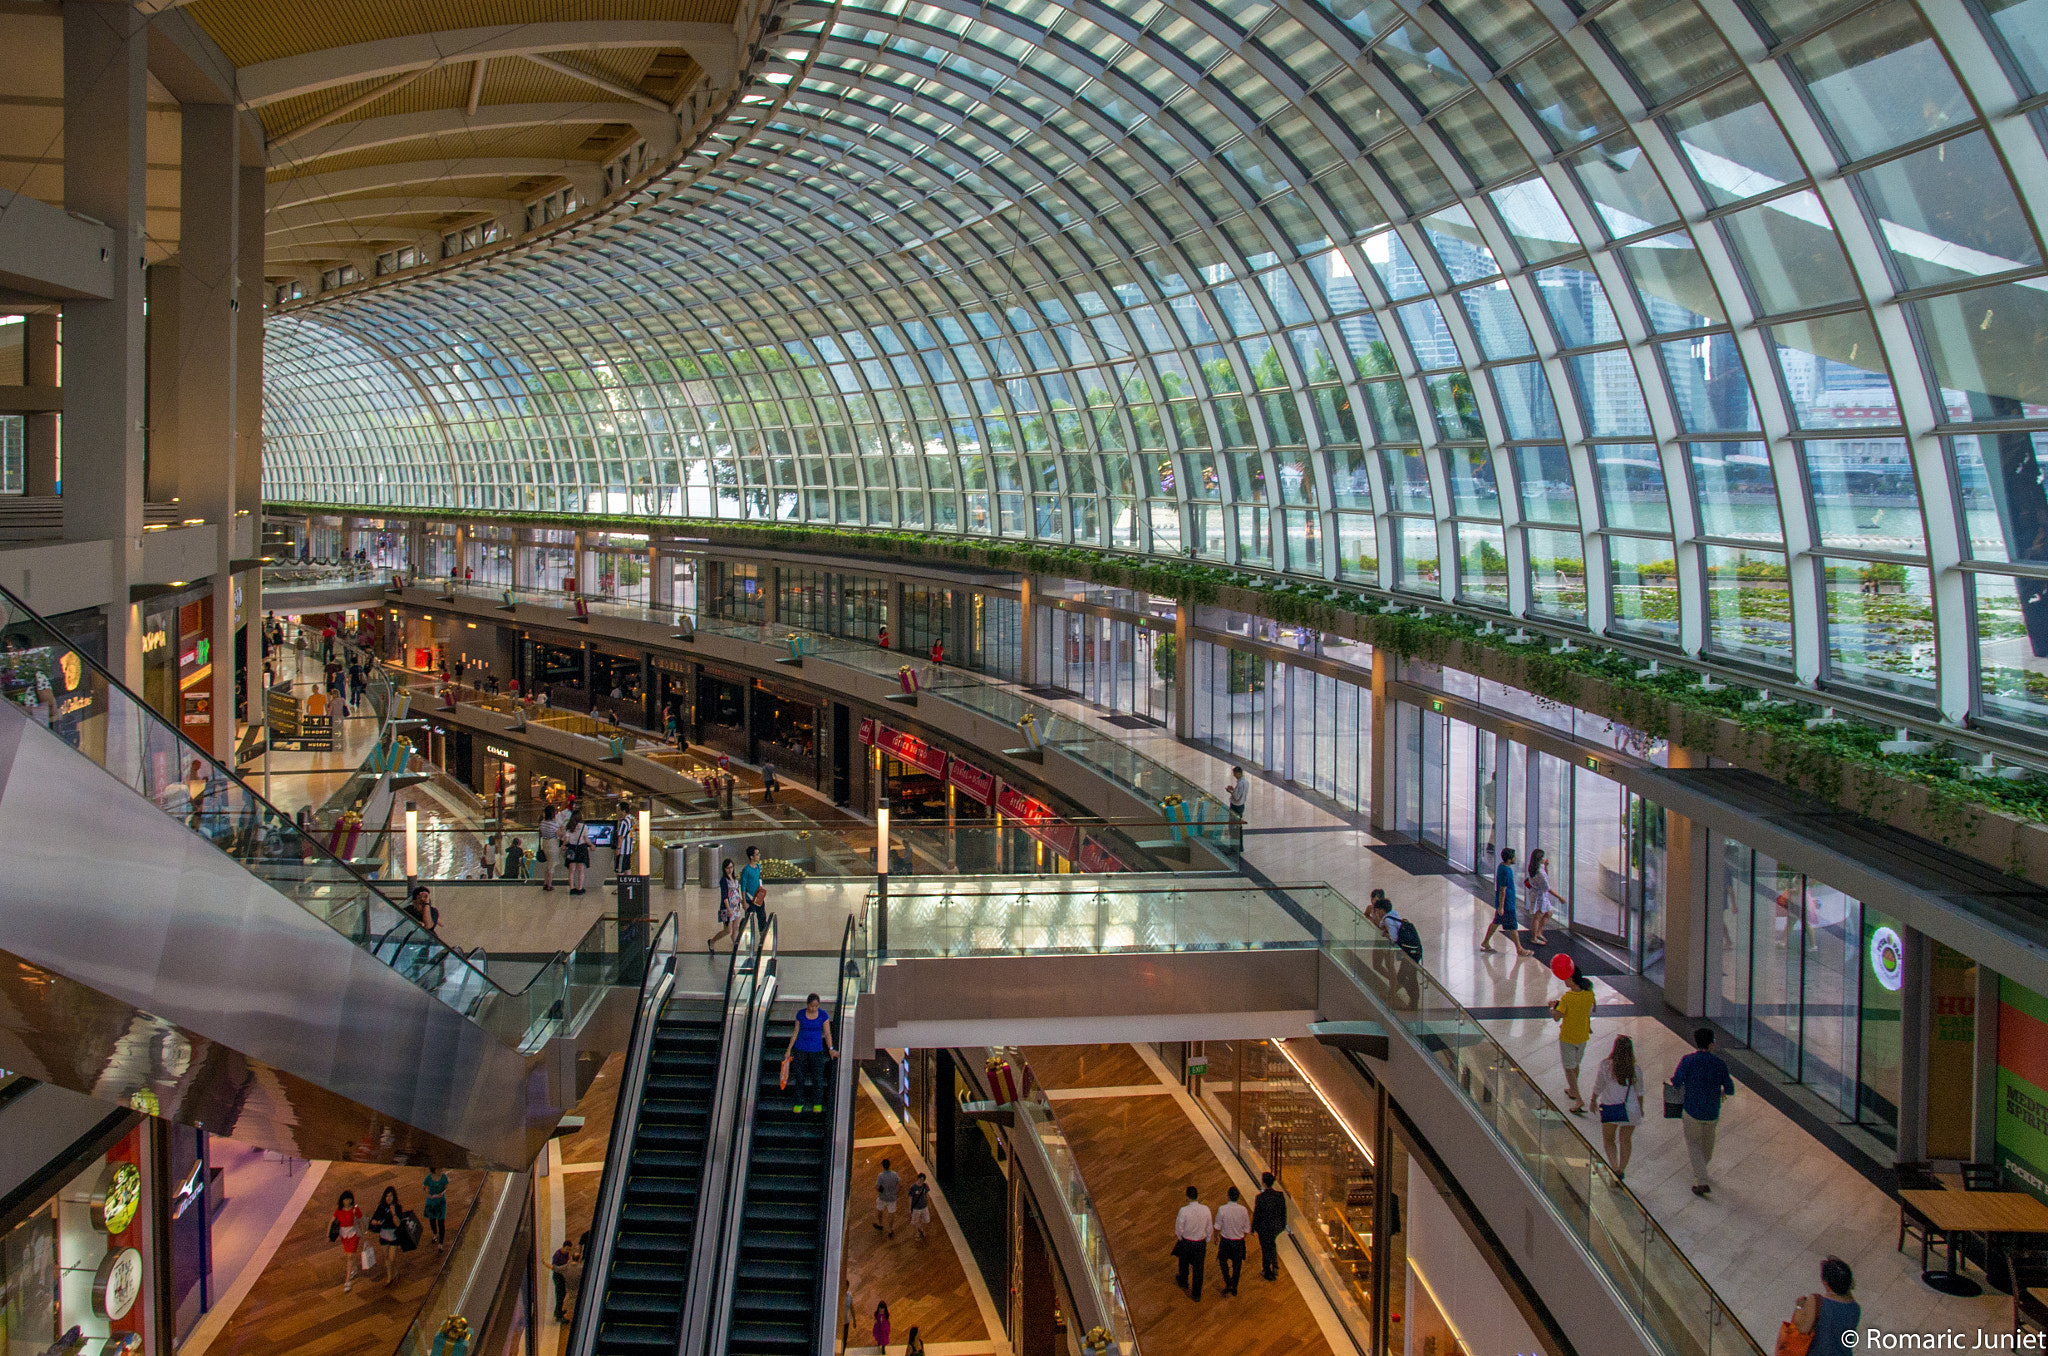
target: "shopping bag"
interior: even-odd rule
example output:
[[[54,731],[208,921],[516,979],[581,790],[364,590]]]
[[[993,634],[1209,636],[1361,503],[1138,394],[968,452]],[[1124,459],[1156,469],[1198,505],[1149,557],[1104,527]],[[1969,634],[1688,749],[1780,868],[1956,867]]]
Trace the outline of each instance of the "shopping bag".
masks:
[[[1679,1119],[1683,1116],[1684,1102],[1684,1088],[1667,1083],[1663,1088],[1664,1114],[1665,1119]]]
[[[779,1090],[787,1090],[793,1057],[789,1055],[785,1055],[781,1062],[780,1071]]]
[[[422,1223],[414,1212],[408,1210],[402,1213],[399,1235],[399,1242],[403,1251],[410,1252],[418,1248],[423,1232]]]
[[[378,1261],[375,1247],[365,1240],[360,1250],[360,1265],[362,1270],[366,1272],[373,1269]]]
[[[1781,1321],[1780,1328],[1773,1356],[1808,1356],[1812,1342],[1812,1334],[1799,1332],[1792,1321]]]

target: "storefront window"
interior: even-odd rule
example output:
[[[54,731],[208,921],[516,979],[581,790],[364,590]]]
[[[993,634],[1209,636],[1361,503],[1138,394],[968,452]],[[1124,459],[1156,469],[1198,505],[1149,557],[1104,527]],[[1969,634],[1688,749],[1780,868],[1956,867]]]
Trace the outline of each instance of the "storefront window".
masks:
[[[59,1339],[75,1329],[94,1353],[141,1353],[150,1343],[152,1248],[154,1201],[144,1171],[145,1127],[139,1126],[0,1240],[0,1353],[39,1353],[58,1349]]]

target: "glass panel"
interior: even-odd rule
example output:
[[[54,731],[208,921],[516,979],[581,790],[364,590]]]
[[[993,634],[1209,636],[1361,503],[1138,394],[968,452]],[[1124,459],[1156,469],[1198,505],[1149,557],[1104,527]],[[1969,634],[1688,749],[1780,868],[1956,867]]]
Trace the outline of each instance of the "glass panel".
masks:
[[[1568,45],[1560,42],[1545,48],[1506,75],[1506,82],[1515,89],[1556,146],[1563,149],[1606,131],[1614,130],[1622,119]]]
[[[2034,726],[2048,725],[2048,581],[1992,575],[1971,575],[1980,692],[1986,714]]]
[[[1804,172],[1759,93],[1746,77],[1726,84],[1668,114],[1665,121],[1686,157],[1697,181],[1714,204],[1728,204],[1774,190],[1804,178]]]
[[[1396,529],[1400,548],[1397,582],[1399,587],[1435,595],[1439,592],[1439,553],[1436,521],[1412,518],[1398,518],[1391,520],[1398,525]]]
[[[1574,154],[1566,162],[1595,208],[1610,238],[1621,239],[1675,223],[1680,217],[1648,159],[1633,136],[1621,134]]]
[[[1903,922],[1866,904],[1860,906],[1861,925],[1852,972],[1860,975],[1860,1015],[1856,1066],[1858,1082],[1854,1112],[1857,1120],[1876,1128],[1880,1138],[1895,1143],[1899,1115],[1903,1034]],[[1975,1045],[1975,1022],[1993,1020],[1974,1002],[1977,989],[1976,962],[1935,942],[1931,979],[1936,1042],[1949,1049]],[[1944,1082],[1958,1072],[1948,1067],[1957,1062],[1933,1054],[1937,1082]],[[1955,1099],[1946,1086],[1929,1092],[1937,1106]],[[1964,1146],[1936,1143],[1933,1147],[1944,1153],[1958,1152]],[[1964,1126],[1970,1121],[1970,1111],[1967,1106],[1957,1108]],[[1943,1001],[1968,996],[1970,1003]]]
[[[1460,553],[1459,595],[1464,601],[1505,608],[1508,601],[1507,563],[1504,551],[1502,529],[1497,526],[1461,522],[1457,527]]]
[[[1754,925],[1757,933],[1752,971],[1751,1048],[1796,1080],[1799,1076],[1801,974],[1806,946],[1804,925],[1803,878],[1796,872],[1784,869],[1773,859],[1761,853],[1754,854]]]
[[[1641,437],[1652,433],[1649,418],[1630,356],[1620,349],[1566,358],[1588,433],[1597,436]]]
[[[1526,363],[1490,369],[1488,374],[1493,384],[1509,438],[1518,440],[1561,437],[1562,433],[1560,421],[1540,364]]]
[[[1689,0],[1626,0],[1603,11],[1593,25],[1640,87],[1649,105],[1663,104],[1734,69],[1738,62],[1710,20]]]
[[[1399,381],[1365,383],[1360,389],[1365,396],[1379,440],[1385,442],[1413,440],[1418,437],[1418,429],[1406,389]]]
[[[1779,506],[1766,446],[1759,442],[1735,443],[1695,443],[1687,444],[1702,534],[1777,544],[1784,541]]]
[[[1710,546],[1704,548],[1708,595],[1708,636],[1710,647],[1719,653],[1780,666],[1791,665],[1790,600],[1786,559],[1782,552]]]
[[[1370,584],[1378,584],[1378,565],[1377,526],[1374,518],[1363,514],[1340,513],[1337,517],[1340,577]]]
[[[1862,310],[1771,327],[1770,333],[1796,428],[1819,429],[1895,426],[1899,421],[1897,403],[1869,317]]]
[[[1424,300],[1398,308],[1397,313],[1419,368],[1426,371],[1460,366],[1460,358],[1447,326],[1434,300]]]
[[[1486,436],[1483,420],[1475,400],[1470,376],[1463,371],[1425,379],[1440,437],[1445,440],[1478,439]]]
[[[1572,892],[1569,898],[1572,928],[1587,928],[1613,939],[1626,938],[1624,907],[1627,880],[1621,838],[1628,810],[1626,789],[1586,767],[1575,767],[1573,833]]]
[[[2038,418],[2048,415],[2048,370],[2037,357],[2048,350],[2048,296],[2037,283],[2007,284],[1915,302],[1912,306],[1948,416],[1955,420]]]
[[[1561,347],[1576,348],[1618,341],[1623,336],[1605,292],[1595,275],[1583,265],[1550,267],[1535,274],[1534,279]]]
[[[1416,25],[1404,24],[1375,50],[1378,63],[1426,110],[1438,106],[1469,88],[1469,83],[1446,54]]]
[[[1540,179],[1530,179],[1495,191],[1489,195],[1503,226],[1513,238],[1524,259],[1532,264],[1575,252],[1583,247],[1562,208],[1546,183]]]
[[[2039,265],[2041,257],[2027,216],[2012,193],[2011,182],[1983,132],[1974,132],[1863,172],[1858,177],[1900,280],[1905,287],[1936,286]]]
[[[1804,43],[1792,53],[1792,63],[1805,79],[1807,92],[1851,160],[1863,158],[1971,118],[1971,108],[1913,6],[1905,0],[1893,0],[1847,20]]]
[[[1532,613],[1580,621],[1585,619],[1586,593],[1582,539],[1575,533],[1529,530],[1525,534],[1531,579],[1530,609]]]
[[[1442,454],[1452,494],[1453,513],[1458,516],[1476,516],[1498,520],[1500,513],[1497,485],[1491,452],[1483,448],[1454,448],[1444,450]]]
[[[1433,512],[1433,502],[1426,468],[1420,450],[1411,449],[1385,449],[1383,453],[1390,501],[1389,511],[1419,513]]]
[[[1858,299],[1856,287],[1819,197],[1809,191],[1799,191],[1721,219],[1725,238],[1742,266],[1759,312],[1766,314],[1795,311]]]
[[[2048,473],[2048,435],[2023,432],[2008,432],[1992,435],[1972,435],[1948,439],[1965,515],[1966,545],[1971,556],[1982,561],[2048,561]]]
[[[1610,564],[1610,592],[1614,626],[1619,630],[1664,639],[1675,639],[1678,633],[1678,597],[1673,549],[1669,540],[1609,537],[1606,542]]]
[[[1986,0],[1984,7],[2006,44],[2026,86],[2037,93],[2048,88],[2048,0]]]
[[[1751,877],[1753,852],[1741,843],[1718,837],[1719,857],[1710,861],[1710,896],[1719,898],[1719,926],[1710,928],[1707,950],[1706,1017],[1744,1043],[1749,1040],[1750,988]]]
[[[1856,1043],[1859,1027],[1858,1001],[1862,988],[1859,975],[1863,943],[1859,904],[1842,892],[1809,877],[1806,898],[1808,947],[1803,976],[1802,1080],[1829,1105],[1846,1116],[1854,1116],[1856,1091]]]
[[[1897,692],[1918,700],[1930,700],[1934,694],[1936,651],[1929,570],[1896,562],[1824,561],[1830,674],[1836,681]]]
[[[1482,353],[1489,361],[1534,355],[1535,348],[1512,291],[1505,281],[1467,289],[1457,294]]]
[[[1467,96],[1438,113],[1434,124],[1477,181],[1484,183],[1496,182],[1530,170],[1532,162],[1513,131],[1483,99],[1477,96]]]
[[[1659,352],[1669,381],[1681,428],[1687,432],[1754,432],[1759,426],[1758,416],[1732,334],[1719,332],[1659,345]]]
[[[1672,528],[1659,450],[1652,444],[1596,445],[1592,450],[1595,478],[1606,527],[1667,532]]]
[[[1859,550],[1925,554],[1925,531],[1913,471],[1904,440],[1896,437],[1807,442],[1799,445],[1806,469],[1809,501],[1813,506],[1821,543]]]
[[[1578,508],[1569,453],[1563,445],[1518,446],[1510,453],[1514,457],[1523,519],[1530,521],[1567,524],[1578,524]]]
[[[1617,256],[1635,286],[1651,330],[1660,333],[1698,328],[1726,320],[1725,311],[1690,237],[1677,233],[1640,240],[1617,251]]]

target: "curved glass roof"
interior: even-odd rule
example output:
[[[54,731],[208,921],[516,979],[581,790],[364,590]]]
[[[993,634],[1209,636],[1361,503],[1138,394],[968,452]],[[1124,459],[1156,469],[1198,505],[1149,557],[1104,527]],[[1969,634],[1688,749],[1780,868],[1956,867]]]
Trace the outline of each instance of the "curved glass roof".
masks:
[[[346,505],[782,519],[1037,539],[1206,559],[1385,588],[1651,643],[1949,718],[2048,723],[2048,288],[2039,229],[2047,196],[2048,1],[1619,0],[1580,11],[1530,0],[1016,0],[884,3],[790,6],[765,76],[692,160],[627,210],[464,267],[272,315],[267,325],[266,496]]]

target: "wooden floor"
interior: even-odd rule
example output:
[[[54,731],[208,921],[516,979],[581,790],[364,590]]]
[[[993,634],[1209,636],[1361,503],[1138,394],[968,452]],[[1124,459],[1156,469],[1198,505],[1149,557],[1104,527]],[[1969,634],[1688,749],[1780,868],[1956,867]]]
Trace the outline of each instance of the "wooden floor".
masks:
[[[325,1177],[252,1290],[209,1349],[209,1356],[328,1356],[357,1356],[394,1351],[432,1284],[444,1254],[435,1251],[430,1242],[401,1257],[396,1285],[385,1286],[382,1256],[373,1276],[357,1278],[353,1292],[342,1291],[343,1255],[338,1244],[328,1243],[328,1228],[339,1192],[349,1188],[366,1211],[372,1210],[385,1185],[396,1186],[404,1205],[418,1212],[425,1196],[419,1167],[393,1168],[336,1162],[328,1166]],[[449,1172],[447,1235],[452,1245],[483,1174],[469,1171]]]
[[[1253,1240],[1238,1297],[1224,1297],[1213,1243],[1208,1251],[1202,1301],[1194,1302],[1176,1286],[1173,1222],[1191,1184],[1212,1209],[1222,1205],[1230,1178],[1175,1096],[1142,1096],[1060,1099],[1057,1116],[1107,1233],[1140,1347],[1147,1352],[1228,1352],[1235,1356],[1330,1356],[1332,1348],[1286,1270],[1274,1283],[1259,1279],[1257,1243]],[[1128,1047],[1031,1047],[1024,1055],[1046,1087],[1156,1085],[1151,1069]],[[1072,1082],[1085,1073],[1089,1083]]]
[[[582,1129],[562,1137],[561,1147],[563,1162],[603,1162],[607,1152],[618,1098],[619,1082],[623,1072],[624,1054],[620,1053],[609,1056],[573,1111],[586,1119]]]
[[[893,1326],[892,1348],[899,1349],[915,1325],[926,1343],[999,1341],[1003,1335],[989,1332],[939,1208],[940,1194],[934,1186],[933,1218],[923,1242],[917,1239],[909,1221],[908,1188],[916,1173],[902,1141],[856,1148],[850,1180],[843,1271],[859,1322],[850,1346],[872,1345],[871,1324],[876,1302],[887,1301]],[[890,1159],[904,1181],[893,1240],[874,1227],[874,1181],[884,1157]],[[856,1087],[855,1139],[864,1142],[893,1136],[891,1126],[864,1091]]]

